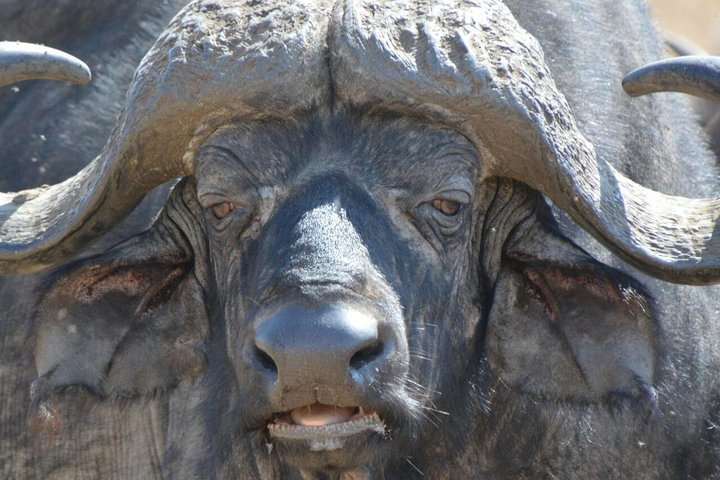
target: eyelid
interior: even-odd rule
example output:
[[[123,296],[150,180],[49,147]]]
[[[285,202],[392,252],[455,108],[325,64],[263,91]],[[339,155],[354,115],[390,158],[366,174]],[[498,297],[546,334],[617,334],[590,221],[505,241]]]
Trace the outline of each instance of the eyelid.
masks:
[[[455,201],[462,204],[467,204],[471,203],[472,199],[471,195],[468,192],[459,190],[444,190],[435,195],[433,199],[443,199]]]
[[[246,209],[255,203],[254,192],[250,189],[242,189],[238,186],[234,185],[230,185],[223,187],[214,183],[207,182],[206,184],[199,183],[196,188],[196,196],[198,201],[203,208],[209,208],[217,204],[226,202],[235,204],[238,208],[242,208]]]
[[[198,197],[198,201],[203,208],[209,208],[215,205],[226,202],[231,203],[237,204],[237,202],[232,201],[225,196],[217,193],[198,192],[197,197]]]

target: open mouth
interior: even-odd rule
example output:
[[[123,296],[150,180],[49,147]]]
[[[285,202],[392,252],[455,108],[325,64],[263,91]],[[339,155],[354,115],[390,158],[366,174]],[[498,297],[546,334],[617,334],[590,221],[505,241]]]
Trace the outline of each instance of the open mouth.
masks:
[[[268,429],[271,436],[278,439],[308,441],[310,442],[310,450],[314,451],[338,449],[344,447],[344,439],[358,434],[375,432],[381,434],[385,434],[386,430],[385,424],[376,413],[365,412],[362,407],[341,407],[316,403],[301,407],[279,415],[269,422]]]

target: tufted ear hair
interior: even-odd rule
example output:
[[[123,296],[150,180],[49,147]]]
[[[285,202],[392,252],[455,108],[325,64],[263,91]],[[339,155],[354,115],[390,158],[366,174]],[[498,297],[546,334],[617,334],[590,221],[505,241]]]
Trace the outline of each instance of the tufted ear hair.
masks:
[[[515,232],[506,245],[502,264],[495,287],[494,300],[489,316],[486,339],[486,350],[491,369],[510,388],[551,400],[587,403],[613,403],[625,399],[632,399],[654,410],[656,393],[652,385],[655,371],[658,329],[653,320],[650,298],[636,282],[622,273],[596,261],[573,243],[533,219]]]
[[[208,334],[208,322],[203,289],[197,279],[193,252],[187,239],[199,233],[191,230],[201,228],[195,218],[193,199],[194,186],[187,180],[176,186],[163,211],[149,230],[99,255],[74,263],[57,272],[39,307],[35,325],[35,359],[39,378],[33,386],[32,398],[37,407],[56,390],[70,386],[82,386],[102,397],[129,397],[153,393],[173,387],[182,379],[198,375],[206,364],[203,343]]]

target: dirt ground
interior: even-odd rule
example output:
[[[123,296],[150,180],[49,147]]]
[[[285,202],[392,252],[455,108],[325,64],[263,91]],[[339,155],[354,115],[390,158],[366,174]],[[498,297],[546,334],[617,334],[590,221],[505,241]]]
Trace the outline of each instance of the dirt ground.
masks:
[[[662,28],[686,37],[713,54],[720,55],[720,0],[647,0],[655,13]]]

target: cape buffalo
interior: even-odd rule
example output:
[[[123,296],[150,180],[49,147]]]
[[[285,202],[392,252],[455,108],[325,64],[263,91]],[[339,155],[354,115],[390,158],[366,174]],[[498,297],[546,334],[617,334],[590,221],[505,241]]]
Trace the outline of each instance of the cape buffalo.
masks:
[[[14,124],[4,120],[4,136],[40,135],[50,139],[47,165],[97,154],[88,165],[65,181],[0,196],[0,295],[4,307],[0,317],[0,473],[6,478],[468,479],[593,478],[720,478],[720,332],[718,288],[702,286],[720,281],[720,244],[715,233],[720,208],[716,165],[685,102],[676,95],[627,96],[651,92],[671,89],[718,98],[717,62],[711,59],[634,69],[660,59],[663,50],[643,2],[439,0],[433,2],[348,0],[195,0],[177,14],[140,62],[108,139],[97,136],[113,116],[114,78],[99,77],[90,98],[72,86],[82,110],[32,109],[24,91],[2,92]],[[0,52],[0,84],[36,77],[86,81],[89,70],[72,56],[33,45],[4,43]],[[150,12],[138,2],[78,36],[113,32],[139,42],[144,38],[107,20],[132,17],[131,27],[149,30],[174,4]],[[16,166],[34,146],[3,144],[3,161]],[[142,198],[167,181],[173,187],[159,210]],[[127,45],[110,34],[108,51],[95,50],[105,66]]]

